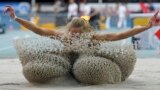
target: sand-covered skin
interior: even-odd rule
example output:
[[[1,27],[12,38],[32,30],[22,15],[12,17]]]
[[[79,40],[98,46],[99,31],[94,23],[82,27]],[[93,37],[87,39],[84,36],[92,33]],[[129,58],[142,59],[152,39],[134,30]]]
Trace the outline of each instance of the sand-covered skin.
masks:
[[[135,69],[130,77],[125,81],[121,83],[117,84],[111,84],[93,85],[86,85],[80,84],[74,80],[75,79],[69,78],[65,79],[65,77],[62,81],[58,81],[55,83],[51,83],[43,85],[34,85],[29,83],[24,77],[22,73],[22,67],[19,60],[17,59],[8,59],[2,60],[1,58],[0,63],[0,90],[83,90],[106,90],[159,90],[160,86],[160,60],[158,59],[138,59],[136,63]]]

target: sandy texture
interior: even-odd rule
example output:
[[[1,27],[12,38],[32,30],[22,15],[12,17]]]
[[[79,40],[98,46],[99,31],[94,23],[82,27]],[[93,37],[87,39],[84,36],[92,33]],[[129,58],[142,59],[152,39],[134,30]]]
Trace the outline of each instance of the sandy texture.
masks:
[[[135,69],[130,77],[124,82],[117,84],[111,84],[93,85],[84,85],[77,82],[74,79],[70,78],[62,78],[61,80],[57,80],[57,82],[52,82],[48,84],[43,85],[37,84],[30,84],[24,77],[22,73],[22,67],[19,60],[17,59],[6,59],[4,60],[0,60],[0,90],[83,90],[91,90],[89,89],[96,90],[159,90],[160,88],[160,60],[158,59],[138,59],[136,63]]]
[[[95,40],[91,40],[92,33],[88,33],[84,34],[73,34],[73,37],[58,37],[52,36],[52,39],[47,37],[42,37],[19,39],[14,41],[14,44],[18,55],[23,67],[23,73],[26,78],[29,82],[32,82],[41,83],[50,81],[52,79],[57,79],[57,78],[66,76],[69,72],[73,72],[74,75],[76,79],[82,83],[87,84],[95,85],[107,83],[109,84],[118,83],[122,81],[124,81],[129,77],[133,70],[135,65],[136,59],[135,50],[133,49],[133,45],[129,44],[121,45],[119,41],[113,42],[101,41]],[[73,62],[75,62],[73,66],[73,69],[72,66]]]

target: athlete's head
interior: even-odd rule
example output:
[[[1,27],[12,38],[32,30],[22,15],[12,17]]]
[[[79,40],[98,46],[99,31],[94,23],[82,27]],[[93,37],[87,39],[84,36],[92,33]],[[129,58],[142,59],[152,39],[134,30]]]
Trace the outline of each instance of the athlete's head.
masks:
[[[89,23],[89,22],[82,18],[80,18],[76,17],[78,18],[73,18],[69,24],[69,30],[67,30],[71,33],[79,33],[90,32],[91,31],[91,27]]]

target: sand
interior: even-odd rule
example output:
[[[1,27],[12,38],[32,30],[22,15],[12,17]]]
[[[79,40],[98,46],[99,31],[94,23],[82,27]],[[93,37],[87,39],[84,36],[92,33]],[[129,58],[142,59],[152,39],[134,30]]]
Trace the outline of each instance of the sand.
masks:
[[[30,84],[24,77],[22,73],[22,68],[19,60],[17,59],[1,59],[0,62],[0,90],[91,90],[89,89],[96,90],[160,90],[160,59],[156,59],[152,58],[151,59],[147,58],[148,59],[137,59],[137,63],[136,64],[135,69],[130,77],[124,82],[116,84],[111,84],[93,85],[87,85],[81,84],[77,82],[73,79],[68,77],[69,78],[61,78],[64,80],[57,80],[57,82],[53,82],[46,84]]]

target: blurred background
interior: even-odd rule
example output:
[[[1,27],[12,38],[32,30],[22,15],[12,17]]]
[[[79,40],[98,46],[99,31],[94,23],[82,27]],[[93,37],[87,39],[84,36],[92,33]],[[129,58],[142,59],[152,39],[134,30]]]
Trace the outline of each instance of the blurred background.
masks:
[[[47,28],[55,30],[63,27],[74,17],[82,17],[89,21],[92,26],[99,32],[105,33],[112,32],[122,32],[139,25],[146,25],[150,17],[153,16],[154,12],[160,9],[160,1],[158,0],[1,0],[0,3],[0,58],[18,58],[18,57],[15,50],[13,45],[13,41],[16,39],[32,37],[36,36],[37,35],[33,33],[22,26],[16,22],[10,19],[9,16],[4,14],[3,12],[4,8],[6,5],[10,5],[14,7],[17,16],[30,21],[37,25],[41,27]],[[121,40],[122,44],[132,43],[136,51],[137,57],[140,58],[159,58],[160,56],[160,41],[157,37],[156,34],[160,28],[160,27],[153,27],[151,29],[127,39]]]

